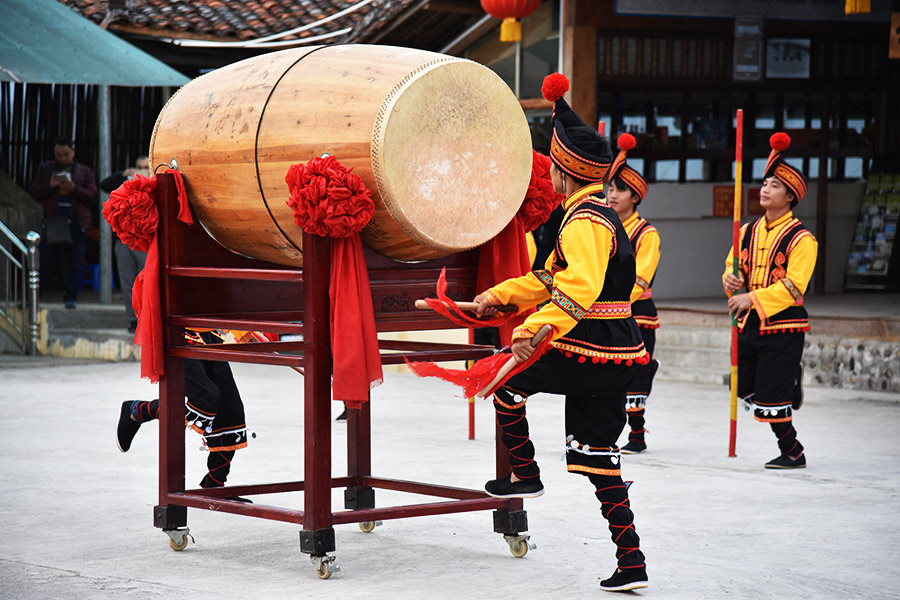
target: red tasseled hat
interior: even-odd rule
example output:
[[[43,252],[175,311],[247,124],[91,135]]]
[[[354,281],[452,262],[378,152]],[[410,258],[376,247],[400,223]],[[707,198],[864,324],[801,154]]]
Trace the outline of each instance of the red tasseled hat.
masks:
[[[624,181],[636,196],[639,202],[646,196],[648,189],[648,184],[641,174],[631,167],[626,162],[626,157],[627,151],[633,149],[636,145],[636,141],[633,135],[628,133],[623,133],[617,138],[617,143],[620,150],[609,170],[607,180],[611,181],[617,177]]]
[[[786,132],[776,132],[769,138],[771,150],[765,169],[764,178],[775,176],[785,184],[793,193],[798,202],[804,197],[807,190],[807,183],[802,171],[782,160],[781,153],[790,147],[791,139]]]
[[[569,139],[568,130],[587,126],[568,104],[563,96],[570,88],[569,81],[562,73],[552,73],[545,78],[542,85],[542,96],[555,104],[552,115],[553,131],[550,156],[556,167],[565,173],[580,180],[595,183],[601,182],[613,158],[608,141],[593,129],[603,153],[595,154],[584,150],[578,147]]]

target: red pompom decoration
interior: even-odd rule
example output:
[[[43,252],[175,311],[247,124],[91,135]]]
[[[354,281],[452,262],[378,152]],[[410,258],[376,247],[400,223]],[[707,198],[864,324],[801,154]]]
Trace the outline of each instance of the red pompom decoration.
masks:
[[[770,145],[772,149],[778,152],[781,152],[785,150],[789,147],[791,142],[791,138],[786,133],[782,132],[777,132],[770,137]]]
[[[541,91],[544,98],[549,101],[554,102],[560,99],[568,91],[570,86],[569,81],[562,73],[553,73],[544,78]]]
[[[156,184],[156,177],[147,178],[137,173],[134,178],[126,181],[110,195],[110,199],[103,205],[102,214],[123,243],[134,250],[147,252],[158,227],[158,212],[153,197]]]
[[[620,151],[627,151],[633,149],[636,145],[636,139],[632,134],[628,133],[622,133],[617,140],[617,144]]]
[[[291,166],[285,178],[291,195],[286,203],[293,209],[295,223],[309,233],[338,238],[347,237],[362,230],[374,215],[375,209],[371,194],[359,176],[353,174],[333,156],[323,158],[315,157],[305,165],[297,164]]]
[[[563,199],[563,195],[554,192],[550,171],[551,161],[548,157],[533,150],[533,164],[531,178],[525,198],[518,212],[526,232],[532,231],[547,220],[550,214]]]

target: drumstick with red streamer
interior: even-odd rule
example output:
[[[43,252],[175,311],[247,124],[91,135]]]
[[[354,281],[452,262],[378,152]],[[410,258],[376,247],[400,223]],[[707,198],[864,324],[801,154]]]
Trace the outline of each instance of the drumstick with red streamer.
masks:
[[[498,372],[494,379],[483,388],[476,393],[476,397],[484,398],[487,394],[495,389],[510,373],[516,367],[517,361],[516,356],[511,356],[501,368]],[[552,330],[552,326],[548,324],[542,327],[532,338],[530,343],[532,348],[536,348],[541,342]]]
[[[546,323],[532,339],[534,351],[529,358],[517,363],[515,358],[506,353],[498,353],[475,362],[471,368],[464,370],[443,368],[431,362],[405,362],[411,371],[421,377],[437,377],[462,387],[466,398],[478,394],[482,397],[486,396],[515,374],[526,369],[537,361],[550,347],[553,327]]]

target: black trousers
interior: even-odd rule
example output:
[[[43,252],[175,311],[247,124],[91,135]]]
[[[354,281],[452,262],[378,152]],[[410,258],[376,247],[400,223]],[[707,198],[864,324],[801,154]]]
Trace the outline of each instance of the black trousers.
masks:
[[[754,413],[754,417],[757,421],[769,423],[777,439],[780,451],[791,456],[798,456],[804,452],[792,423],[792,401],[796,383],[801,374],[800,369],[805,337],[804,332],[790,332],[761,335],[759,331],[759,319],[754,311],[749,317],[744,329],[738,336],[738,395]]]
[[[510,451],[510,466],[519,479],[539,478],[540,470],[534,458],[534,446],[530,439],[525,407],[528,396],[540,392],[565,395],[566,462],[569,471],[587,476],[595,488],[595,495],[601,503],[601,512],[607,520],[612,539],[616,545],[619,569],[644,568],[644,556],[640,550],[627,492],[627,486],[621,478],[620,457],[617,441],[626,424],[625,394],[635,375],[635,367],[623,364],[579,362],[576,357],[566,357],[559,351],[551,350],[528,369],[514,376],[495,393],[494,404],[504,444]]]
[[[185,379],[185,424],[202,435],[209,451],[207,462],[208,472],[201,483],[201,487],[220,487],[226,481],[235,450],[246,447],[247,437],[243,403],[227,362],[184,359]],[[132,408],[132,414],[136,420],[143,422],[158,418],[159,400],[148,402],[136,402]]]

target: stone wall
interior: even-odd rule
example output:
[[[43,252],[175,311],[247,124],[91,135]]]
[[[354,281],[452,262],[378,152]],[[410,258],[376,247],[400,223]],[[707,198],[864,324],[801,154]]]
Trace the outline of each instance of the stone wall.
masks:
[[[809,385],[848,389],[900,393],[900,341],[852,338],[847,337],[808,335],[804,352],[804,382]]]

